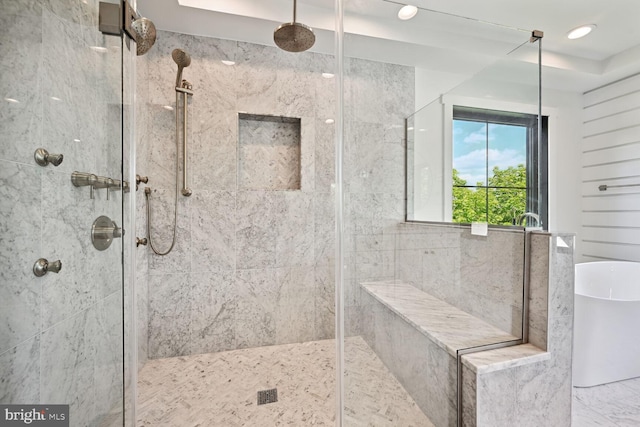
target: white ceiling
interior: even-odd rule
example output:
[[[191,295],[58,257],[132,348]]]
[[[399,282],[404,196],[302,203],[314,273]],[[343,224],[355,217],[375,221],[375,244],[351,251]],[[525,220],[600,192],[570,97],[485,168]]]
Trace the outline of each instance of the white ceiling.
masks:
[[[344,0],[345,55],[415,66],[432,70],[455,72],[476,70],[506,55],[521,44],[526,45],[509,56],[532,64],[537,58],[535,46],[526,43],[532,30],[544,31],[543,45],[544,85],[552,88],[583,92],[640,71],[640,0],[409,0],[421,9],[414,19],[407,21],[397,19],[396,14],[400,7],[398,0]],[[293,0],[138,0],[138,8],[143,15],[153,20],[157,29],[273,45],[272,34],[278,24],[292,21]],[[298,0],[296,20],[314,28],[318,40],[312,50],[333,54],[335,21],[334,0]],[[566,33],[573,28],[591,22],[599,27],[591,34],[579,40],[567,40]]]

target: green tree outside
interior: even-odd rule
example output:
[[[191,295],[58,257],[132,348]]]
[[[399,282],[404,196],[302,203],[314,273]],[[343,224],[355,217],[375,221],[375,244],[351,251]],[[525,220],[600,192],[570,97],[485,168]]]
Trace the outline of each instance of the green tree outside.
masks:
[[[525,212],[527,192],[526,187],[526,167],[521,164],[516,167],[509,167],[505,169],[501,169],[497,166],[493,168],[493,175],[489,179],[486,187],[480,183],[476,183],[476,187],[465,187],[467,184],[465,180],[459,177],[457,169],[453,169],[453,221],[462,223],[481,222],[487,221],[491,224],[512,225],[514,218]],[[510,187],[508,188],[494,188],[496,187]]]

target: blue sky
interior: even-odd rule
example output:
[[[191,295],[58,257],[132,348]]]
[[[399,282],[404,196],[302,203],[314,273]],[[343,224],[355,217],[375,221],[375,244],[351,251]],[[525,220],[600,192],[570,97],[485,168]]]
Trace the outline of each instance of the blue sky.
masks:
[[[486,144],[488,125],[489,151],[489,172],[496,166],[505,169],[510,166],[515,166],[526,163],[526,127],[520,126],[504,125],[458,120],[453,120],[453,168],[457,169],[461,178],[467,181],[467,185],[474,185],[480,181],[484,186],[486,180],[485,175],[487,149]]]

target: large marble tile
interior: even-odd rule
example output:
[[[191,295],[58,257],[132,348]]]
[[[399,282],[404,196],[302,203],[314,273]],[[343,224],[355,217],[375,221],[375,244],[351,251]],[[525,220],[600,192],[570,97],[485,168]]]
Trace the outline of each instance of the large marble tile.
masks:
[[[123,370],[124,366],[123,355],[123,323],[122,296],[117,293],[109,297],[99,301],[97,305],[97,328],[95,340],[96,349],[95,370],[95,407],[94,420],[99,421],[103,419],[113,410],[121,408],[123,401],[123,387],[124,383]]]
[[[517,396],[518,406],[517,417],[521,422],[523,426],[530,427],[539,425],[540,419],[546,419],[548,425],[560,426],[571,425],[571,374],[569,369],[553,367],[553,360],[540,363],[516,368],[516,373],[518,392]]]
[[[378,192],[382,177],[381,165],[383,156],[383,126],[379,124],[355,121],[346,123],[345,130],[345,141],[344,162],[345,190],[351,193],[371,193]]]
[[[190,315],[188,315],[191,305],[189,298],[190,281],[188,275],[180,274],[169,274],[165,275],[154,275],[149,277],[149,342],[148,349],[150,358],[171,357],[186,354],[189,336]]]
[[[34,338],[27,340],[19,345],[6,351],[0,355],[0,402],[3,404],[16,404],[28,402],[40,402],[40,340],[39,336],[35,336]]]
[[[415,112],[415,103],[414,99],[415,89],[415,68],[401,65],[386,63],[382,64],[383,78],[383,96],[384,102],[383,111],[385,124],[397,124],[402,125],[405,119]]]
[[[478,376],[476,386],[477,400],[477,426],[502,426],[507,427],[517,418],[516,383],[516,376],[515,369],[507,369]]]
[[[335,291],[336,287],[335,280],[335,264],[327,264],[325,265],[316,265],[314,269],[315,275],[315,283],[314,287],[315,293],[315,339],[329,339],[335,337]]]
[[[297,117],[316,117],[315,81],[318,75],[302,70],[296,70],[295,68],[281,67],[276,71],[277,79],[276,83],[277,91],[276,99],[277,105],[277,110],[288,116]]]
[[[383,102],[380,102],[379,95],[383,90],[384,86],[384,71],[383,64],[362,59],[350,58],[345,65],[346,74],[345,83],[345,109],[348,118],[366,123],[382,123],[385,117],[384,112],[385,106]]]
[[[276,218],[276,263],[277,267],[288,266],[309,266],[315,263],[314,249],[314,219],[313,198],[311,194],[296,192],[283,192],[282,197],[282,208]]]
[[[229,350],[235,348],[235,321],[238,303],[238,291],[233,270],[225,270],[227,271],[191,273],[191,287],[188,297],[191,304],[189,313],[184,313],[190,317],[188,350],[190,354],[215,352]]]
[[[332,185],[335,181],[335,124],[328,124],[325,119],[320,118],[316,120],[315,125],[314,166],[315,178],[314,182],[316,191],[324,193],[331,191]]]
[[[2,219],[0,223],[1,240],[0,251],[0,260],[2,267],[0,274],[0,288],[5,296],[0,304],[0,352],[5,351],[39,332],[41,321],[41,295],[43,283],[47,282],[48,277],[38,278],[33,275],[32,268],[37,259],[44,256],[56,256],[55,254],[45,255],[41,253],[40,241],[42,224],[41,219],[40,187],[41,173],[34,167],[2,161],[0,173],[0,215]]]
[[[191,226],[193,231],[190,245],[191,257],[191,272],[198,272],[228,270],[235,268],[236,234],[236,194],[231,192],[213,192],[201,190],[191,196]]]
[[[65,154],[65,159],[58,169],[70,172],[74,170],[87,171],[95,171],[99,164],[97,156],[104,141],[100,136],[99,127],[104,121],[100,119],[96,73],[100,54],[87,47],[95,44],[95,40],[88,42],[76,24],[66,22],[54,16],[48,11],[43,12],[43,71],[42,75],[43,89],[43,144],[51,152]],[[82,103],[75,102],[81,95]],[[82,68],[76,65],[83,64]],[[71,74],[74,78],[68,79]]]
[[[76,426],[89,425],[95,411],[95,400],[94,389],[96,380],[94,366],[96,354],[97,319],[96,305],[93,307],[59,323],[42,333],[40,355],[41,353],[40,381],[41,391],[40,398],[42,402],[65,404],[70,404],[70,416]]]
[[[219,111],[211,109],[208,98],[204,106],[192,105],[191,112],[192,140],[188,141],[189,147],[189,167],[191,179],[191,185],[194,191],[203,190],[227,190],[232,191],[236,189],[237,169],[237,147],[238,129],[237,112],[232,110]]]
[[[254,44],[239,42],[236,60],[236,77],[240,83],[236,89],[238,110],[254,114],[281,114],[278,109],[278,90],[276,61],[274,61],[278,54],[277,48],[269,46],[262,46]]]
[[[575,268],[574,253],[575,235],[552,235],[551,271],[552,277],[551,277],[549,301],[549,317],[569,316],[573,315],[574,296]],[[561,239],[570,247],[566,248],[558,246],[558,239]]]
[[[5,97],[18,102],[10,102],[3,98],[0,104],[0,115],[3,131],[0,135],[0,158],[22,163],[33,164],[33,152],[42,144],[42,83],[41,79],[42,63],[42,22],[40,5],[17,2],[3,2],[1,6],[3,11],[0,15],[0,53],[3,59],[0,69],[0,88]],[[16,75],[24,84],[16,85]]]
[[[282,206],[282,194],[274,192],[255,191],[237,192],[236,259],[236,269],[274,267],[276,263],[276,232],[277,216]]]

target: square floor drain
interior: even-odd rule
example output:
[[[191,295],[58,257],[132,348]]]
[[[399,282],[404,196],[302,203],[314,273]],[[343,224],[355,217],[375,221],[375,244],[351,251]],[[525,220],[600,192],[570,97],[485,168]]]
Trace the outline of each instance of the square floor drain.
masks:
[[[260,391],[258,391],[257,398],[257,404],[260,405],[276,402],[278,401],[277,393],[277,389],[275,388],[273,389],[266,390]]]

